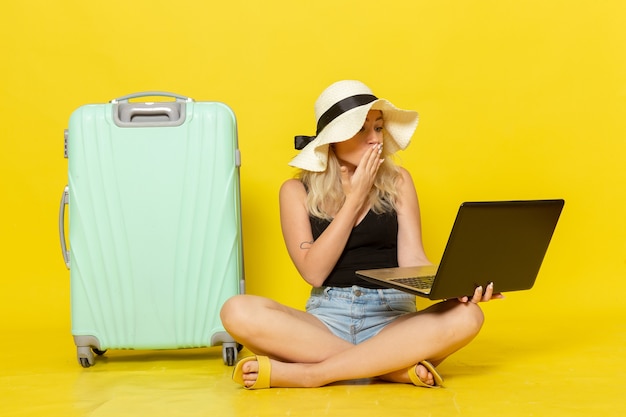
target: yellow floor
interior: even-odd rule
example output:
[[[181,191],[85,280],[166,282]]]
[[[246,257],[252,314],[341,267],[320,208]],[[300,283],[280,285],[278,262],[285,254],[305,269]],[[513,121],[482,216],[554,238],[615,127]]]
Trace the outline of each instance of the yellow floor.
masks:
[[[46,323],[44,318],[31,328],[17,329],[3,325],[0,346],[0,416],[169,416],[357,416],[397,415],[402,416],[626,416],[625,384],[626,380],[626,327],[623,314],[612,312],[543,313],[531,310],[524,316],[513,302],[513,310],[501,315],[509,306],[492,304],[487,308],[488,320],[482,333],[473,343],[440,366],[447,385],[445,389],[427,389],[363,380],[315,389],[275,389],[255,391],[245,391],[230,380],[232,368],[223,365],[219,348],[172,351],[112,351],[98,359],[94,367],[83,369],[77,364],[74,346],[66,323]]]

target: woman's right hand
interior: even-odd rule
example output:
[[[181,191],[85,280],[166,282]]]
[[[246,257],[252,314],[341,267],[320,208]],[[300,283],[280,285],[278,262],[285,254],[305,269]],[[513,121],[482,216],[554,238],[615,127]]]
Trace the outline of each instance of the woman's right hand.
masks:
[[[374,183],[376,175],[383,160],[379,158],[382,151],[382,144],[375,144],[367,149],[363,154],[359,163],[352,176],[346,166],[340,166],[342,186],[346,197],[352,195],[356,197],[362,198],[364,203]]]

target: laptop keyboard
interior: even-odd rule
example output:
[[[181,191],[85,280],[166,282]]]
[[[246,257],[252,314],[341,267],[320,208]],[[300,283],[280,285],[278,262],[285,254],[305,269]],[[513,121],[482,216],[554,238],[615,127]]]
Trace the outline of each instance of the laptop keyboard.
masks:
[[[422,277],[398,278],[390,280],[392,281],[423,290],[427,290],[431,288],[434,280],[435,276],[425,276]]]

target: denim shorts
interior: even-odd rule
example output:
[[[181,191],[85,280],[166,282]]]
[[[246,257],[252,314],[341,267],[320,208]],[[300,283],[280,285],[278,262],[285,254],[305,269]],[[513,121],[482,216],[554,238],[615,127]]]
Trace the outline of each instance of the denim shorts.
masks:
[[[346,288],[329,287],[313,288],[306,305],[306,311],[319,319],[337,336],[353,344],[358,344],[376,335],[387,325],[403,314],[416,312],[415,296],[393,289],[371,289],[355,286]]]

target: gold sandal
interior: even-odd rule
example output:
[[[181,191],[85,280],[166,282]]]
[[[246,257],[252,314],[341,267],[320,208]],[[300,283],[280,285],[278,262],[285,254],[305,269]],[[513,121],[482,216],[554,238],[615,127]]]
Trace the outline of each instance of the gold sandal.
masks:
[[[242,385],[247,389],[259,389],[270,388],[271,363],[267,356],[248,356],[250,357],[243,358],[238,362],[233,372],[233,376],[232,377],[234,381]],[[249,387],[245,385],[245,382],[243,378],[243,365],[247,362],[256,360],[259,363],[259,369],[257,375],[257,379],[255,383]]]
[[[408,374],[411,381],[415,386],[431,388],[442,387],[443,379],[433,365],[429,361],[424,360],[413,366],[408,369]],[[424,366],[433,376],[434,381],[434,385],[427,384],[420,379],[417,373],[417,368],[418,364]]]

